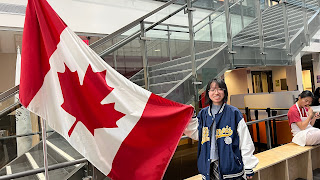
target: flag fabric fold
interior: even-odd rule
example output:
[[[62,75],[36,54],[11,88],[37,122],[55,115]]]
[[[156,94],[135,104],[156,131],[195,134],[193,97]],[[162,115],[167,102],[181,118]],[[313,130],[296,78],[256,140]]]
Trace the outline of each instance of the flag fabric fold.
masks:
[[[93,51],[73,32],[66,25],[45,0],[28,0],[23,37],[20,88],[20,102],[31,111],[45,119],[51,127],[67,139],[69,143],[103,173],[113,179],[161,179],[176,148],[182,134],[193,113],[193,107],[174,102],[155,95],[131,82],[116,71],[106,63]]]

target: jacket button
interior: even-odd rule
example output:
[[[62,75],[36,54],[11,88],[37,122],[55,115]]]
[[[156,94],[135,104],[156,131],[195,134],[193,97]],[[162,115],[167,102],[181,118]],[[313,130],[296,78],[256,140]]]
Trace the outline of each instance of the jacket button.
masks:
[[[207,160],[210,161],[210,159]]]

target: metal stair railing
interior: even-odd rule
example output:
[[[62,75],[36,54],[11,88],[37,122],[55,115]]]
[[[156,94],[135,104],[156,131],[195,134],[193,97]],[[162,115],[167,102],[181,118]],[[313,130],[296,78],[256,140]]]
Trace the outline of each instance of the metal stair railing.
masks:
[[[152,92],[156,92],[157,94],[161,95],[166,98],[174,100],[178,102],[185,103],[189,102],[190,98],[195,97],[192,93],[193,89],[191,88],[192,84],[185,84],[186,81],[191,82],[192,75],[190,71],[191,67],[189,65],[188,69],[189,69],[189,74],[183,78],[179,80],[165,81],[162,82],[157,84],[152,84],[150,88]],[[199,63],[197,66],[197,72],[200,72],[203,68],[204,67],[205,69],[205,64],[214,59],[217,61],[219,61],[215,56],[219,54],[220,61],[215,63],[219,68],[218,72],[215,75],[215,76],[220,74],[229,68],[229,61],[223,57],[224,58],[220,58],[222,56],[224,56],[225,52],[226,44],[222,44],[219,48],[206,56],[203,60],[199,61]],[[185,65],[189,64],[187,58],[184,64],[184,62],[180,62],[179,64],[173,65],[173,67],[163,68],[157,70],[160,71],[162,70],[168,72],[163,72],[163,74],[157,74],[157,76],[164,76],[173,74],[174,73],[167,71],[170,69],[175,67],[174,71],[179,71],[188,72],[187,70],[182,70],[188,68],[184,68],[176,69],[181,66],[185,66]],[[185,92],[178,91],[182,94],[186,95],[188,97],[181,97],[178,99],[176,98],[177,96],[170,94],[172,93],[177,89],[178,89],[183,86],[189,88],[188,92],[183,91]],[[199,32],[199,29],[204,28],[203,23],[198,23],[196,25],[201,26],[201,28],[197,29],[195,33]],[[236,5],[242,1],[237,1],[237,2],[230,6],[228,7],[232,8]],[[206,16],[207,20],[211,16]],[[205,24],[209,26],[209,23]],[[148,73],[155,71],[153,70]],[[203,22],[204,20],[199,21]],[[211,78],[214,77],[213,75]],[[201,82],[201,79],[197,79],[200,80]],[[212,22],[214,21],[209,21]],[[224,25],[226,24],[221,24]]]
[[[101,46],[106,43],[111,41],[113,39],[120,36],[123,33],[137,26],[146,19],[151,16],[157,13],[175,2],[177,0],[171,0],[155,10],[136,20],[122,28],[111,34],[97,41],[91,45],[89,46],[93,49],[95,49],[100,46]],[[140,36],[142,30],[138,30],[131,35],[126,37],[115,44],[114,44],[106,49],[99,53],[98,52],[99,56],[104,56],[111,53],[120,48],[126,44],[134,39],[135,39]],[[183,10],[188,6],[185,4],[173,12],[156,22],[145,28],[145,32],[146,32],[152,29],[166,20]],[[199,0],[193,0],[192,3],[194,3]]]
[[[178,0],[171,0],[166,3],[158,8],[150,12],[134,21],[123,27],[111,34],[102,38],[95,42],[90,45],[91,48],[94,49],[108,42],[117,37],[123,33],[129,30],[138,25],[147,18],[162,10],[172,4]]]

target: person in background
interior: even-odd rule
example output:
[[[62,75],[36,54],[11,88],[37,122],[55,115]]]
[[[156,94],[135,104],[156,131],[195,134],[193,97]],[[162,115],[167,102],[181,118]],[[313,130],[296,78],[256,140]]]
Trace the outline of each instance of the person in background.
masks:
[[[312,106],[319,106],[320,104],[320,87],[316,88],[316,89],[314,93],[314,98],[312,104]],[[315,124],[314,123],[313,127],[320,128],[320,119],[316,119]]]
[[[192,118],[184,133],[191,138],[195,140],[199,140],[198,145],[198,161],[197,163],[198,169],[203,179],[209,180],[222,179],[235,179],[239,180],[248,178],[251,179],[254,174],[252,169],[257,165],[259,161],[253,154],[255,148],[250,135],[249,131],[240,111],[236,107],[226,104],[228,97],[228,92],[227,87],[224,81],[219,79],[212,79],[207,85],[205,95],[209,106],[200,111],[197,117]]]
[[[319,106],[320,104],[319,100],[320,102],[320,94],[319,90],[320,92],[320,87],[316,88],[316,89],[314,93],[314,98],[312,102],[312,106]]]
[[[313,127],[314,124],[316,119],[320,117],[319,113],[314,113],[312,108],[309,106],[312,102],[313,98],[313,93],[307,90],[299,94],[298,98],[295,104],[289,109],[288,114],[288,120],[293,136],[292,142],[293,142],[301,146],[309,145],[313,145],[320,144],[320,129]]]

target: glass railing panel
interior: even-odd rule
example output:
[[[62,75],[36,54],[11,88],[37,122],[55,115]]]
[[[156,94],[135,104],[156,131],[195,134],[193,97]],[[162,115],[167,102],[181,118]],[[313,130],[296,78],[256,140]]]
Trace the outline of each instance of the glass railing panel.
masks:
[[[231,15],[230,17],[231,19],[232,41],[233,45],[251,46],[256,43],[257,40],[258,42],[258,33],[257,28],[255,23],[248,25],[251,23],[255,20],[256,16],[255,12],[256,13],[254,5],[255,2],[252,0],[246,0],[241,3],[242,2],[237,2],[236,4],[232,4],[230,9]]]
[[[206,87],[206,86],[210,80],[217,77],[222,75],[224,72],[224,71],[228,69],[230,65],[230,63],[228,55],[227,47],[224,48],[219,50],[217,54],[213,57],[210,59],[208,59],[205,61],[199,66],[198,65],[197,75],[198,81],[202,82],[202,84],[198,86],[199,91],[200,90]]]
[[[190,48],[189,35],[188,30],[185,30],[180,32],[176,31],[171,31],[170,34],[170,47],[172,59],[173,60],[184,57],[190,55]]]
[[[141,28],[140,23],[136,22],[139,24],[136,24],[130,28],[129,26],[128,29],[127,29],[108,40],[102,40],[98,43],[101,44],[98,46],[94,44],[92,44],[92,46],[93,50],[99,54],[106,54],[108,49],[109,48],[115,44],[122,42],[123,38],[130,37],[136,37],[140,36],[139,32]],[[174,12],[175,12],[183,6],[180,5],[169,5],[156,13],[142,20],[145,22],[144,27],[146,28],[150,27],[153,23],[158,21],[164,18],[170,14]],[[174,16],[171,20],[167,20],[169,25],[173,23],[171,21],[181,22],[181,17]],[[183,9],[182,11],[177,14],[179,14],[183,15]]]
[[[218,12],[220,13],[215,13],[213,14],[205,20],[196,26],[195,27],[195,52],[197,53],[201,52],[206,51],[213,48],[218,47],[227,40],[226,26],[225,21],[225,15],[226,14]]]
[[[287,55],[290,53],[285,49],[273,48],[267,48],[265,49],[266,55],[265,54],[266,58],[265,64],[268,66],[278,66],[289,65],[289,63],[291,60],[291,56]]]
[[[146,33],[147,38],[149,39],[147,42],[147,54],[148,64],[150,68],[154,65],[169,61],[170,61],[171,51],[171,49],[169,49],[169,41],[170,39],[168,30],[160,26],[156,26],[156,27]]]
[[[149,66],[149,71],[152,71],[161,68],[169,67],[170,66],[175,65],[186,62],[186,60],[190,54],[189,48],[190,44],[189,39],[188,29],[180,27],[170,26],[169,27],[169,33],[167,30],[165,34],[163,34],[162,38],[152,38],[153,42],[151,42],[148,48],[149,51],[148,54],[151,54],[155,52],[151,51],[150,52],[150,48],[152,51],[151,45],[157,45],[159,48],[157,49],[153,49],[159,52],[159,51],[160,46],[163,50],[164,51],[160,54],[162,58],[166,58],[167,60],[166,62],[162,62],[154,65]],[[168,26],[167,29],[168,31]]]
[[[314,16],[314,17],[315,18],[311,17],[312,18],[308,25],[308,28],[309,32],[311,35],[316,33],[316,32],[319,28],[320,21],[318,20],[320,20],[319,15],[318,15]]]
[[[237,46],[233,46],[233,50],[236,51],[236,54],[233,54],[233,59],[234,65],[239,67],[244,66],[256,66],[263,65],[264,61],[265,58],[261,55],[261,51],[260,51],[259,47],[255,47]]]
[[[207,50],[211,49],[213,46],[213,41],[210,36],[211,36],[212,32],[212,30],[210,35],[210,26],[208,23],[207,25],[203,27],[203,28],[196,32],[195,37],[195,53],[198,53]]]
[[[218,76],[218,75],[229,67],[229,61],[227,57],[226,59],[226,54],[227,52],[225,48],[223,51],[223,46],[217,53],[215,56],[210,59],[207,59],[203,61],[197,61],[197,81],[201,81],[203,83],[197,88],[201,89],[206,85],[209,80],[213,78]],[[194,86],[192,82],[192,80],[191,72],[186,76],[185,77],[185,81],[182,81],[178,83],[167,93],[165,97],[174,101],[181,102],[179,103],[189,104],[193,103],[194,99],[193,100],[195,93]]]
[[[300,51],[302,48],[303,43],[306,43],[302,41],[305,39],[303,31],[301,32],[303,33],[298,34],[298,35],[291,39],[290,46],[290,52],[294,54],[296,52]]]
[[[241,12],[241,8],[243,8],[242,4],[240,2],[236,2],[234,3],[230,2],[230,10],[229,8],[230,13],[231,25],[232,37],[233,37],[241,31],[244,27],[244,19],[243,12]]]
[[[110,55],[106,55],[101,58],[106,59],[111,63],[108,63],[116,69],[116,70],[127,78],[129,78],[139,71],[143,68],[142,63],[141,51],[140,44],[140,40],[139,38],[135,38],[135,39],[125,45],[117,50],[114,54]]]
[[[250,17],[249,22],[251,18],[255,18],[256,16],[255,0],[243,0],[242,5],[243,13],[244,17],[249,17],[249,19]],[[245,20],[244,22],[246,22]],[[246,27],[246,24],[245,25]]]
[[[194,96],[194,87],[192,81],[193,83],[192,77],[187,76],[187,79],[184,81],[180,83],[175,86],[173,91],[168,94],[165,98],[181,103],[187,104]],[[190,102],[189,104],[191,104]]]
[[[138,24],[128,30],[109,40],[101,43],[99,46],[92,48],[97,54],[100,54],[104,51],[115,44],[119,43],[122,40],[127,37],[136,34],[140,29],[140,24]]]

